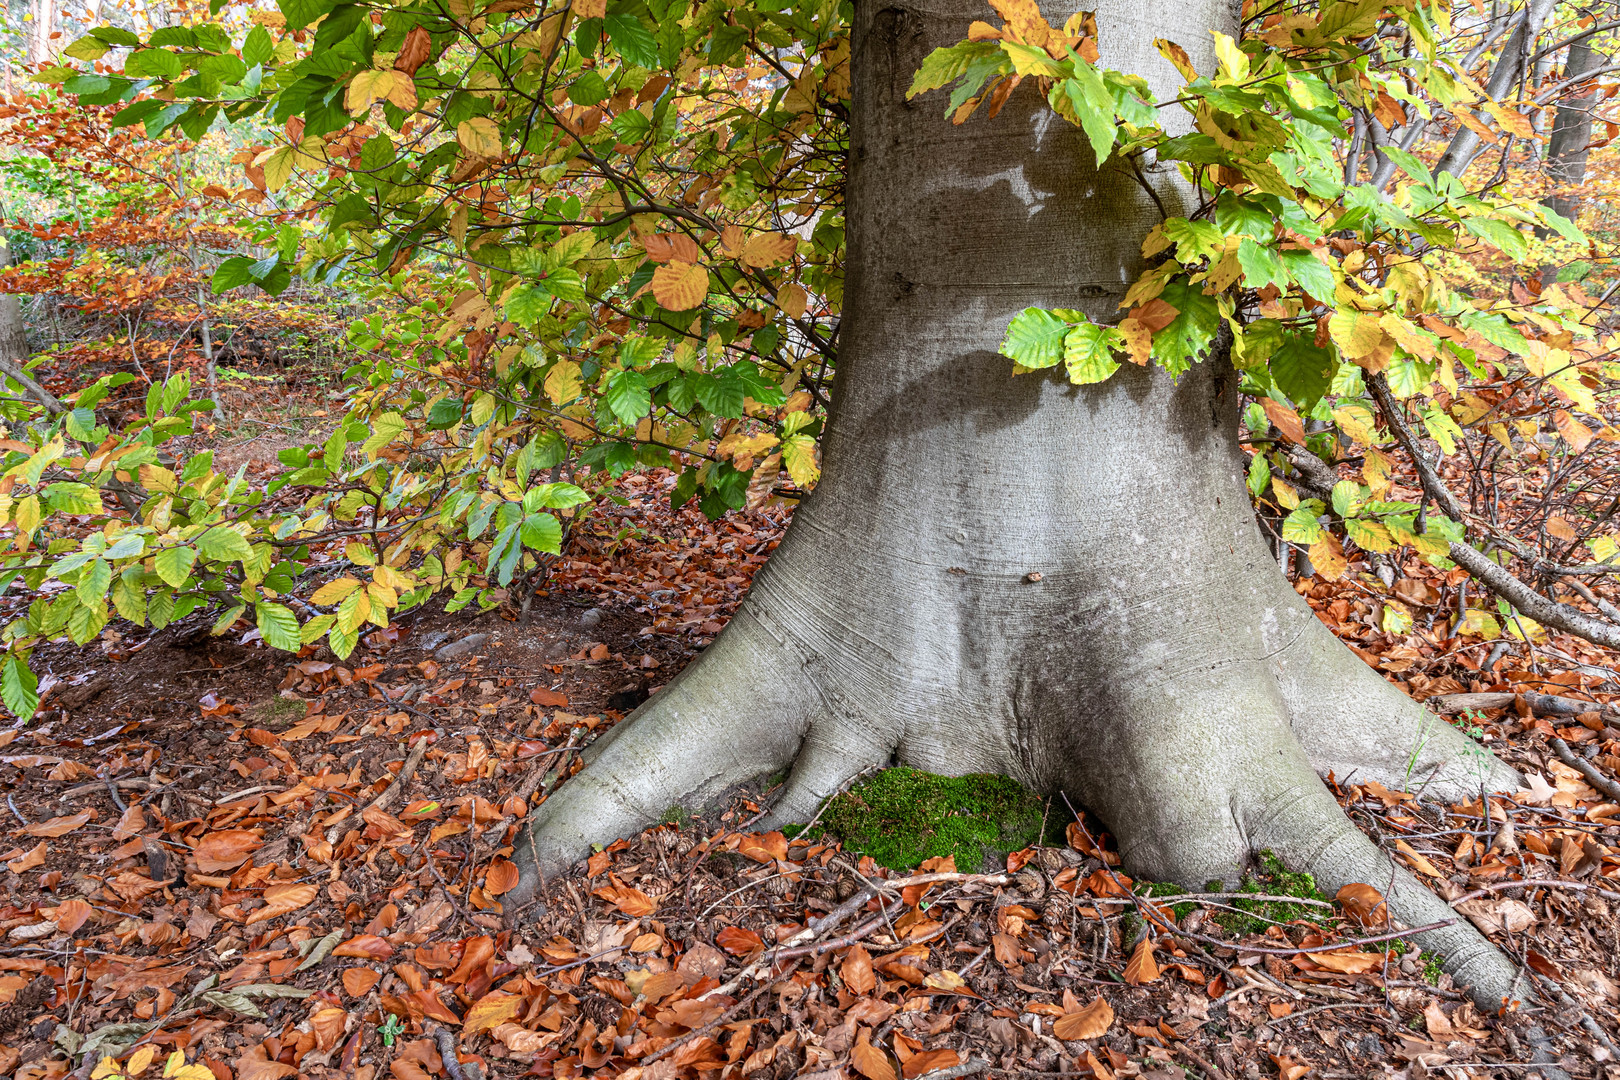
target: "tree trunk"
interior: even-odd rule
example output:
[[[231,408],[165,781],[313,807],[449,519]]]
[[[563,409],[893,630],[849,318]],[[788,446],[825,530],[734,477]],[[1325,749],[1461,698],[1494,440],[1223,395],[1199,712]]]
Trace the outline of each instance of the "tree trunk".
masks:
[[[1564,98],[1557,108],[1547,154],[1546,173],[1551,192],[1543,201],[1544,205],[1573,220],[1579,211],[1579,187],[1584,181],[1591,134],[1595,87],[1589,86],[1583,95]],[[1588,36],[1569,45],[1563,79],[1571,79],[1604,65],[1605,58],[1592,45],[1593,38]],[[1537,233],[1545,238],[1551,231],[1539,227]]]
[[[925,8],[860,1],[855,11],[845,320],[822,478],[732,621],[703,657],[588,752],[589,767],[533,812],[516,854],[524,876],[508,910],[532,900],[543,876],[680,805],[701,805],[735,783],[793,766],[772,820],[804,821],[853,774],[897,762],[940,773],[996,772],[1094,809],[1118,838],[1126,866],[1139,877],[1195,886],[1238,879],[1256,852],[1269,848],[1331,892],[1350,881],[1374,884],[1408,926],[1456,917],[1442,902],[1388,862],[1342,814],[1318,773],[1455,798],[1521,786],[1518,777],[1373,673],[1329,632],[1277,572],[1244,491],[1236,379],[1223,355],[1207,357],[1179,380],[1129,365],[1103,384],[1079,388],[1046,371],[1015,378],[996,348],[1011,316],[1028,305],[1078,307],[1109,321],[1140,267],[1140,238],[1159,217],[1154,198],[1117,162],[1096,170],[1081,134],[1054,116],[1031,87],[1019,88],[997,119],[950,125],[941,95],[905,101],[912,75],[930,49],[957,41],[983,12],[980,0],[945,0]],[[1113,0],[1097,10],[1104,65],[1145,74],[1164,97],[1180,83],[1151,40],[1168,36],[1212,68],[1210,27],[1232,28],[1223,0],[1154,8]],[[1420,937],[1494,1008],[1514,984],[1515,969],[1465,923]],[[1155,167],[1145,174],[1171,214],[1186,198],[1176,172]]]
[[[29,59],[31,64],[47,63],[51,58],[51,35],[54,30],[55,16],[55,0],[32,0],[31,7],[33,18],[29,43]]]

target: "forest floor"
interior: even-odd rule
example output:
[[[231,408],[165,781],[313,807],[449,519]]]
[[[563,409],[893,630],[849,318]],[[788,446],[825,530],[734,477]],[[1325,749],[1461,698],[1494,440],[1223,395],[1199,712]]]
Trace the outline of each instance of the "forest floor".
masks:
[[[1532,777],[1518,796],[1443,808],[1353,777],[1334,789],[1358,824],[1523,964],[1544,995],[1487,1015],[1379,920],[1376,891],[1322,898],[1286,872],[1257,878],[1248,889],[1294,896],[1292,904],[1198,896],[1171,904],[1138,896],[1096,822],[1074,821],[1065,845],[1012,852],[1004,865],[887,870],[831,839],[797,840],[751,828],[771,791],[738,791],[729,803],[608,845],[526,912],[503,911],[517,825],[579,766],[578,751],[670,679],[718,633],[787,525],[785,507],[737,513],[715,523],[668,507],[668,473],[626,477],[623,506],[608,504],[583,523],[527,612],[417,611],[367,635],[352,657],[287,657],[238,629],[213,638],[201,617],[152,634],[116,624],[83,649],[51,642],[35,654],[47,693],[33,723],[0,732],[0,815],[11,819],[0,921],[0,1072],[20,1079],[162,1077],[174,1051],[219,1080],[538,1077],[638,1080],[910,1080],[995,1075],[1170,1077],[1619,1077],[1620,800],[1601,787],[1620,773],[1615,657],[1563,637],[1506,656],[1483,639],[1386,633],[1371,577],[1297,587],[1362,658],[1416,697],[1494,692],[1499,698],[1448,699],[1482,743]],[[1413,559],[1392,587],[1409,607],[1432,610],[1455,581]],[[261,476],[279,466],[239,443],[225,446]],[[1555,738],[1588,769],[1564,764]]]

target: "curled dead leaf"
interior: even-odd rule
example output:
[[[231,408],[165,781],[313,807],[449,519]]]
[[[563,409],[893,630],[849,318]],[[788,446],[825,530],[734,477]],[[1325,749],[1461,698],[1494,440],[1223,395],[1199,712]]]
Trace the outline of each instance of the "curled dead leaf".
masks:
[[[1114,1011],[1106,999],[1099,996],[1090,1004],[1067,1014],[1055,1021],[1052,1029],[1056,1038],[1065,1041],[1085,1040],[1098,1038],[1108,1031],[1114,1021]]]

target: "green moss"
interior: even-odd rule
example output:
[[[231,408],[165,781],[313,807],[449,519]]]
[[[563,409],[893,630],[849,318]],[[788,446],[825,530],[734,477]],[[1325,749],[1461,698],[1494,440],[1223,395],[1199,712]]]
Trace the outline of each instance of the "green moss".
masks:
[[[252,725],[268,728],[275,725],[292,724],[304,719],[308,710],[308,704],[302,700],[285,698],[278,696],[261,701],[250,706],[244,712],[244,717]]]
[[[960,870],[975,871],[987,856],[1002,860],[1006,854],[1039,842],[1046,813],[1045,801],[1009,778],[984,773],[950,778],[906,768],[891,768],[837,797],[827,808],[817,829],[836,837],[852,852],[871,856],[878,864],[894,869],[910,869],[930,858],[953,855]],[[1049,830],[1061,834],[1061,826],[1049,824]]]
[[[673,824],[679,829],[684,829],[692,823],[692,814],[677,803],[668,808],[660,818],[661,824]]]
[[[1441,959],[1438,954],[1430,953],[1422,974],[1423,980],[1432,986],[1436,986],[1443,971]]]
[[[1228,903],[1242,912],[1224,912],[1217,918],[1217,922],[1233,935],[1262,934],[1270,923],[1285,923],[1300,919],[1321,919],[1323,910],[1309,905],[1235,898]],[[1286,896],[1322,901],[1328,899],[1318,890],[1312,874],[1288,871],[1272,851],[1259,852],[1259,869],[1245,877],[1236,891],[1247,893]],[[1217,883],[1211,883],[1210,891],[1222,891]]]

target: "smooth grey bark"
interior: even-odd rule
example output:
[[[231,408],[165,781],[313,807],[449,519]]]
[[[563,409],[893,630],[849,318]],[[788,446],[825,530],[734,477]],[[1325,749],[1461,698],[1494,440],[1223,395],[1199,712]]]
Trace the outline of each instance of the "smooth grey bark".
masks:
[[[1545,165],[1548,182],[1556,188],[1542,203],[1565,217],[1573,219],[1579,208],[1578,193],[1574,190],[1584,181],[1591,133],[1595,91],[1593,86],[1584,94],[1563,99],[1556,111]],[[1592,38],[1584,38],[1570,43],[1563,77],[1570,80],[1604,65],[1604,57],[1592,45]],[[1537,229],[1538,234],[1544,238],[1551,230]]]
[[[1156,199],[1175,214],[1185,192],[1173,170],[1149,169],[1154,196],[1116,164],[1097,170],[1084,139],[1023,88],[996,119],[951,126],[938,96],[906,102],[911,76],[930,49],[959,40],[983,10],[979,0],[941,0],[926,7],[856,3],[844,332],[820,483],[730,623],[706,654],[586,754],[589,766],[533,811],[516,850],[523,879],[507,905],[520,913],[549,874],[658,818],[673,804],[700,805],[736,783],[792,766],[771,821],[802,821],[861,769],[897,762],[944,774],[996,772],[1094,809],[1118,838],[1127,868],[1140,877],[1194,886],[1238,879],[1260,849],[1315,874],[1328,893],[1351,881],[1374,884],[1408,927],[1455,917],[1441,901],[1390,863],[1343,815],[1319,773],[1459,798],[1522,786],[1518,776],[1378,677],[1333,636],[1276,570],[1244,489],[1236,377],[1222,356],[1207,357],[1179,380],[1128,364],[1104,384],[1078,388],[1045,371],[1015,378],[996,348],[1011,316],[1028,305],[1078,307],[1108,322],[1140,267],[1140,238],[1159,218]],[[1103,63],[1146,75],[1165,93],[1180,83],[1151,40],[1169,36],[1209,68],[1212,26],[1230,28],[1231,10],[1219,0],[1155,9],[1115,0],[1098,8]],[[1514,988],[1515,969],[1464,921],[1420,937],[1492,1009]]]

